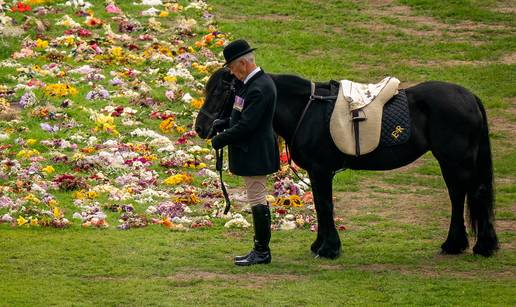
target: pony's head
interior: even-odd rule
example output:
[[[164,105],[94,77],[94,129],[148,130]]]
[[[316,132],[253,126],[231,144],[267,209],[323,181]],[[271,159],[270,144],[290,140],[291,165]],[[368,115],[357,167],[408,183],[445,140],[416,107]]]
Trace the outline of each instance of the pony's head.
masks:
[[[214,136],[215,132],[213,128],[213,123],[215,119],[221,119],[229,116],[232,108],[232,104],[235,94],[235,87],[238,81],[230,72],[228,68],[220,68],[212,74],[207,83],[205,89],[205,102],[200,110],[195,122],[195,130],[200,138],[205,139],[209,139]]]

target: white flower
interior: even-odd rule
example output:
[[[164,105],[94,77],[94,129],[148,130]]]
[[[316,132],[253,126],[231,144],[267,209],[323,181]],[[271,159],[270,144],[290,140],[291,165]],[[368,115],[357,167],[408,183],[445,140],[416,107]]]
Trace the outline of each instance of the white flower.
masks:
[[[65,15],[55,24],[65,26],[70,28],[74,28],[82,26],[77,22],[75,21],[70,17],[71,16]]]
[[[99,70],[92,67],[88,65],[84,65],[84,66],[79,67],[75,69],[68,71],[71,73],[76,73],[84,75],[87,75],[91,73],[96,72]]]
[[[192,223],[192,220],[189,218],[185,216],[181,217],[177,217],[177,216],[171,219],[172,222],[178,224],[188,224]]]
[[[182,98],[181,100],[187,103],[190,103],[193,99],[193,97],[188,93],[186,93]]]
[[[279,228],[282,230],[292,230],[296,228],[296,225],[295,221],[289,221],[283,220],[280,225]]]
[[[171,143],[168,146],[159,148],[158,149],[157,151],[161,153],[162,152],[167,152],[171,153],[175,151],[175,147],[170,140],[166,139]],[[153,142],[152,140],[151,145],[154,146],[158,144],[153,144],[154,141]]]
[[[146,210],[145,212],[148,214],[153,214],[157,212],[157,208],[154,206],[149,206]]]
[[[185,9],[185,10],[192,9],[202,10],[206,10],[208,7],[207,3],[206,3],[203,1],[192,1]]]
[[[175,68],[170,68],[167,73],[167,76],[176,77],[178,77],[186,80],[187,81],[192,81],[195,79],[194,78],[188,70],[189,69],[187,69],[181,65],[177,65],[177,67]]]
[[[66,6],[71,6],[75,8],[81,8],[85,9],[89,8],[93,6],[90,2],[87,2],[83,0],[70,0],[65,3]]]
[[[232,219],[225,223],[224,227],[227,228],[235,227],[236,228],[247,228],[251,226],[251,224],[240,214],[235,214]]]
[[[150,129],[144,128],[138,128],[136,129],[130,133],[131,136],[135,136],[146,137],[155,139],[162,138],[167,138]]]
[[[163,5],[163,4],[162,0],[142,0],[142,2],[141,3],[137,3],[133,2],[134,5],[144,5],[148,6]]]
[[[161,11],[157,9],[156,9],[153,7],[150,8],[150,9],[143,11],[140,13],[142,16],[157,16],[157,14]]]
[[[0,141],[6,140],[9,139],[10,136],[8,135],[10,134],[0,133]]]

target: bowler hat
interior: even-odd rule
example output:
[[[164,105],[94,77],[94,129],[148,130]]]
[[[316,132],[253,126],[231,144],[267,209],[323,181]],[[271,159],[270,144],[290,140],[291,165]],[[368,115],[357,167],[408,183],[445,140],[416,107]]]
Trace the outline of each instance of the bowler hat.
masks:
[[[232,42],[225,47],[223,51],[224,59],[225,57],[226,63],[223,65],[226,66],[231,62],[240,57],[255,50],[257,48],[251,48],[249,44],[245,40],[241,39]]]

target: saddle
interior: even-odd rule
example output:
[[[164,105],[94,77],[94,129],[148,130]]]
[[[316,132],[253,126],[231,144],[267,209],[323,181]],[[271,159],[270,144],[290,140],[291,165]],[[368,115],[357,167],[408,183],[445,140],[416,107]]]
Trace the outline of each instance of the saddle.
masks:
[[[382,124],[382,115],[384,111],[384,105],[392,99],[398,92],[399,80],[393,77],[388,77],[376,84],[363,84],[345,80],[340,81],[340,85],[334,108],[331,114],[329,127],[331,136],[337,148],[345,154],[359,156],[369,153],[376,149],[379,145],[382,134],[382,130],[391,129]],[[409,128],[398,125],[392,133],[388,130],[388,134],[397,139]],[[405,100],[401,99],[396,108],[390,108],[394,110],[404,109],[408,118],[408,107],[405,96]],[[407,133],[405,133],[403,138],[391,143],[394,145],[407,140]]]

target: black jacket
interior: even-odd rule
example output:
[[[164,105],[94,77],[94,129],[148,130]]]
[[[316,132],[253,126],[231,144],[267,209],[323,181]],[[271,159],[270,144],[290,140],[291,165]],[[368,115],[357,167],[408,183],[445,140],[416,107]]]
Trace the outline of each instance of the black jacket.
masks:
[[[277,139],[273,129],[272,123],[276,102],[276,88],[271,78],[261,70],[250,79],[237,94],[234,102],[228,129],[220,133],[211,140],[215,148],[220,148],[229,144],[229,168],[232,173],[241,176],[257,176],[270,174],[276,172],[279,168],[279,149]]]

